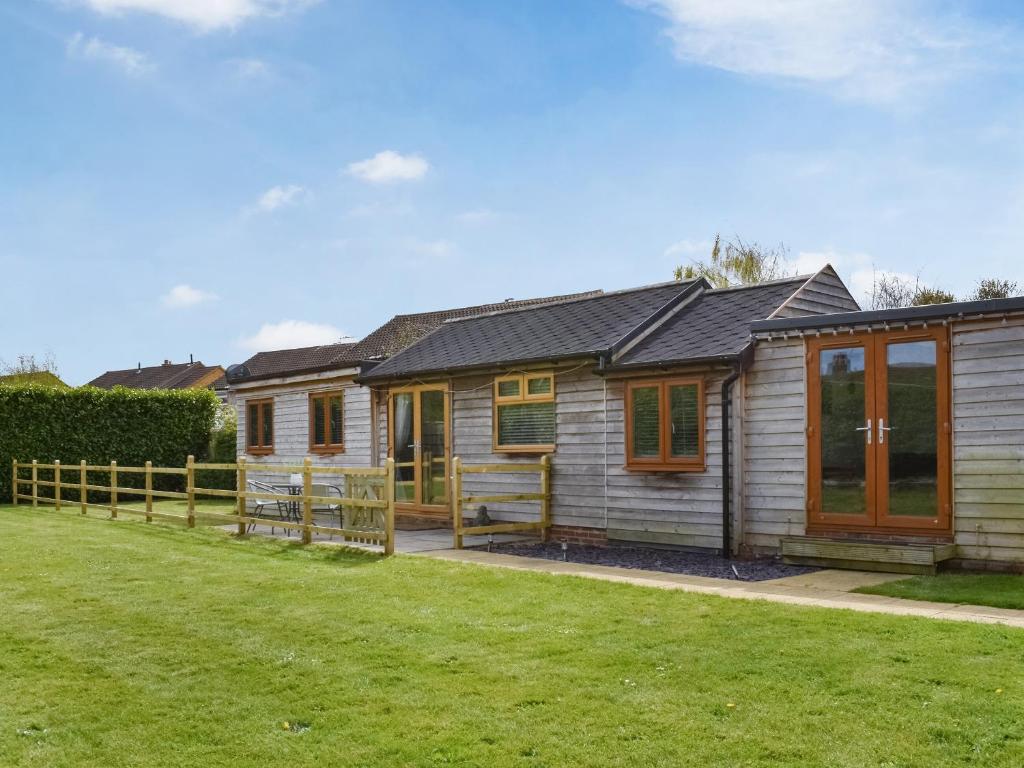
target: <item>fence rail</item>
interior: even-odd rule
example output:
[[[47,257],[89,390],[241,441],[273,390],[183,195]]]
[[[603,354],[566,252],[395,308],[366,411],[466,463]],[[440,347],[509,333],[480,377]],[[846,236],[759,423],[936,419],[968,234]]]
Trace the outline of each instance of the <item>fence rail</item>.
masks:
[[[492,464],[464,465],[459,457],[454,458],[452,464],[453,487],[452,492],[454,547],[462,550],[464,536],[519,532],[538,532],[542,541],[546,541],[551,522],[551,456],[545,455],[538,464]],[[480,503],[526,502],[524,501],[539,501],[539,518],[535,521],[494,523],[487,525],[464,526],[463,509],[465,504]],[[535,493],[515,493],[503,494],[463,495],[463,476],[467,474],[499,474],[504,473],[540,473],[540,491]]]
[[[314,534],[337,535],[346,541],[381,545],[386,556],[394,553],[395,537],[394,460],[388,459],[384,467],[367,468],[314,466],[309,457],[300,465],[279,465],[248,463],[243,457],[235,463],[198,463],[189,455],[185,467],[154,467],[150,461],[142,467],[119,466],[115,460],[108,465],[71,464],[12,461],[12,502],[29,501],[35,508],[41,503],[54,505],[59,512],[64,504],[77,507],[84,516],[90,508],[106,510],[114,520],[122,513],[144,516],[149,523],[155,518],[184,522],[190,529],[196,526],[196,496],[235,499],[234,513],[202,510],[203,518],[237,524],[239,535],[244,535],[250,526],[267,525],[301,532],[303,543],[310,544]],[[301,493],[274,493],[247,489],[248,471],[268,471],[302,474]],[[300,505],[302,522],[247,514],[251,501]],[[196,486],[195,472],[208,470],[235,471],[236,491]],[[346,478],[346,496],[320,496],[313,493],[313,476],[340,475]],[[153,478],[157,475],[176,475],[185,477],[185,492],[154,489]],[[339,527],[319,524],[314,517],[314,504],[338,508]],[[154,499],[186,500],[185,513],[179,514],[153,509]],[[144,487],[127,487],[119,483],[119,477],[139,474],[144,476]],[[140,509],[123,503],[121,495],[141,497],[145,507]],[[109,495],[108,504],[89,502],[89,492]],[[107,473],[109,484],[90,482],[89,473]],[[39,470],[52,471],[52,480],[40,479]],[[53,495],[40,495],[40,488],[53,489]],[[374,497],[373,482],[379,484],[380,496]],[[22,477],[22,470],[30,471],[29,477]],[[32,493],[21,492],[26,485]]]

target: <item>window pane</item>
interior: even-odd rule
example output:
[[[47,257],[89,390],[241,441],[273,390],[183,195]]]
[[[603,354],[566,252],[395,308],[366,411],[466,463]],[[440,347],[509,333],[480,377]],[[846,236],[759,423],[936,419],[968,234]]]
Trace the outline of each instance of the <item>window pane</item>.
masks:
[[[889,445],[889,514],[893,516],[933,517],[938,514],[938,493],[937,356],[936,342],[929,340],[888,344],[887,351],[888,425],[890,431],[882,437]]]
[[[820,424],[821,466],[822,483],[821,492],[821,508],[823,513],[864,514],[866,510],[866,435],[861,429],[866,424],[865,383],[865,351],[863,347],[821,350],[819,364],[821,408]]]
[[[343,401],[342,396],[335,396],[330,397],[330,444],[339,445],[343,443]]]
[[[247,421],[246,425],[247,437],[247,445],[250,447],[255,447],[259,445],[258,437],[259,417],[259,406],[255,404],[249,404],[247,411]]]
[[[273,445],[273,408],[272,403],[265,403],[262,407],[262,420],[263,424],[262,447],[268,447]]]
[[[313,433],[313,444],[317,446],[321,446],[325,444],[325,426],[324,399],[321,397],[317,397],[312,400],[313,415],[312,419]]]
[[[550,394],[552,390],[552,381],[551,377],[541,377],[527,380],[527,393],[530,395]]]
[[[659,458],[661,454],[660,433],[660,414],[659,387],[643,387],[631,389],[632,436],[633,456],[639,458]]]
[[[555,439],[555,411],[553,402],[499,405],[497,409],[498,417],[498,445],[546,445],[553,444]]]
[[[678,458],[692,458],[699,456],[699,409],[698,386],[694,384],[669,386],[671,445],[671,456]]]
[[[516,379],[511,379],[498,382],[498,396],[503,398],[506,397],[516,397],[520,396],[520,381]]]

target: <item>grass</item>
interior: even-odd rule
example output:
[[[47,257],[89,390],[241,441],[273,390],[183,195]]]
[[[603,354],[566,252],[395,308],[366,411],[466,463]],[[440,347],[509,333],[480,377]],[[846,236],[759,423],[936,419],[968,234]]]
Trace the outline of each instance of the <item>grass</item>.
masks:
[[[53,510],[0,507],[0,763],[6,766],[620,766],[1019,766],[1024,760],[1024,632],[1008,628],[750,602],[400,556],[390,558],[266,539],[234,539],[219,531],[96,519]]]
[[[959,603],[1015,609],[1024,609],[1024,576],[1000,574],[940,574],[933,576],[921,576],[858,589],[859,592],[918,600],[948,603]]]

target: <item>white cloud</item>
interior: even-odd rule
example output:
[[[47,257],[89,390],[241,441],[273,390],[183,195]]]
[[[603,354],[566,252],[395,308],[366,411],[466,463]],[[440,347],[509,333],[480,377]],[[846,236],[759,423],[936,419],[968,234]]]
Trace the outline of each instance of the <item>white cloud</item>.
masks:
[[[227,62],[231,68],[236,77],[244,79],[250,79],[254,80],[270,78],[272,71],[269,65],[261,59],[255,58],[244,58],[242,59],[233,59]]]
[[[238,340],[239,346],[254,352],[278,350],[338,343],[354,340],[339,329],[331,325],[294,320],[285,320],[280,322],[263,324],[255,334]]]
[[[170,291],[161,297],[161,301],[164,306],[170,308],[183,308],[218,299],[216,295],[199,289],[194,288],[186,284],[180,284],[170,289]]]
[[[128,12],[144,12],[157,15],[192,26],[202,31],[236,27],[243,22],[260,17],[276,17],[311,6],[320,0],[79,0],[86,6],[99,13],[110,15],[116,15]]]
[[[703,258],[709,256],[713,247],[713,242],[709,240],[696,240],[684,239],[672,244],[665,249],[663,255],[667,257],[672,257]]]
[[[295,205],[307,196],[307,191],[302,186],[291,184],[272,187],[262,194],[254,207],[250,211],[269,213],[284,207]]]
[[[632,6],[652,10],[669,20],[669,31],[678,59],[746,75],[775,77],[794,82],[824,86],[846,97],[877,102],[893,102],[928,84],[945,81],[975,66],[983,52],[990,56],[991,44],[998,41],[996,34],[956,16],[926,15],[922,3],[878,0],[624,0]]]
[[[69,40],[66,47],[66,53],[69,58],[83,60],[103,61],[112,64],[127,74],[135,76],[144,74],[154,69],[153,65],[146,54],[133,48],[117,46],[106,42],[94,36],[87,38],[80,32],[76,32]]]
[[[485,224],[493,222],[499,218],[499,214],[494,211],[487,208],[481,208],[462,212],[454,217],[459,222],[465,224]]]
[[[422,179],[431,167],[425,158],[415,154],[403,155],[390,149],[378,153],[371,158],[349,164],[346,169],[348,174],[361,180],[373,183],[386,183],[396,181],[410,181]]]
[[[412,239],[407,241],[408,248],[418,254],[425,256],[440,258],[444,258],[453,255],[456,250],[455,244],[448,240],[443,239],[428,241]]]

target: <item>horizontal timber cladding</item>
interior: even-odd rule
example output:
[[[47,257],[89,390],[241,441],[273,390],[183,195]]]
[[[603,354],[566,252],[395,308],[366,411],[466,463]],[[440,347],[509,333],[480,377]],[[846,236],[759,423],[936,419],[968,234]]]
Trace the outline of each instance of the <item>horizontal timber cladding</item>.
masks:
[[[857,311],[859,307],[840,278],[829,268],[819,272],[795,293],[774,316],[784,318],[831,313],[845,311]]]
[[[554,525],[563,526],[604,528],[604,382],[587,367],[555,376],[556,451],[552,456],[552,514]],[[538,454],[494,453],[493,448],[493,376],[474,376],[453,379],[452,390],[453,455],[459,456],[465,465],[504,463],[534,464]],[[540,473],[466,474],[463,479],[463,491],[465,496],[537,492],[540,487]],[[535,502],[485,504],[491,518],[503,520],[526,521],[537,519],[539,505]],[[465,514],[472,517],[475,507],[466,507]]]
[[[954,468],[954,532],[960,558],[967,560],[1024,562],[1024,320],[1017,318],[1004,322],[999,319],[956,323],[953,327],[952,356]]]
[[[778,549],[780,537],[804,534],[806,518],[806,431],[805,353],[802,339],[759,343],[755,348],[753,363],[744,376],[743,435],[743,501],[744,527],[742,541],[746,547]]]
[[[247,457],[245,443],[247,411],[246,401],[250,396],[245,388],[234,389],[236,411],[238,415],[238,430],[237,447],[238,455],[258,464],[300,465],[308,455],[315,466],[336,466],[359,467],[375,465],[371,458],[371,433],[370,390],[348,381],[325,381],[319,378],[310,378],[260,387],[250,397],[262,399],[272,398],[274,403],[274,448],[272,454]],[[343,390],[343,426],[344,452],[327,455],[311,453],[309,437],[309,396],[311,392]],[[274,484],[285,483],[289,480],[290,472],[249,471],[247,479]],[[314,472],[314,481],[343,487],[343,478],[336,475],[317,476]]]
[[[657,544],[714,549],[722,547],[722,447],[721,384],[729,370],[688,372],[703,379],[705,403],[705,469],[701,471],[673,472],[647,472],[625,469],[625,418],[624,381],[608,380],[607,414],[608,432],[607,527],[615,538]],[[740,386],[733,387],[734,403],[738,403]],[[732,509],[735,516],[737,504]]]

